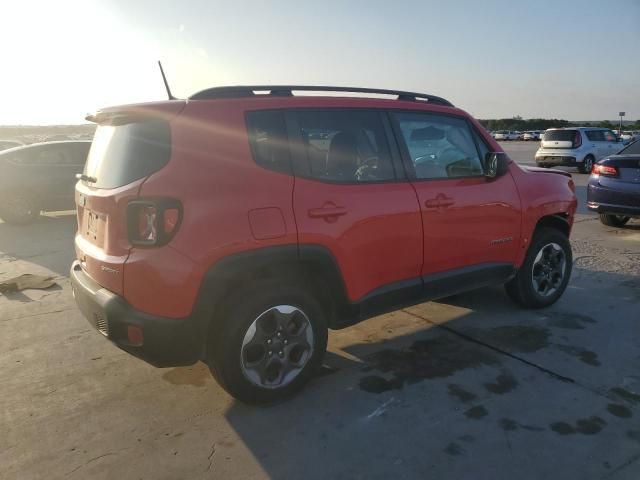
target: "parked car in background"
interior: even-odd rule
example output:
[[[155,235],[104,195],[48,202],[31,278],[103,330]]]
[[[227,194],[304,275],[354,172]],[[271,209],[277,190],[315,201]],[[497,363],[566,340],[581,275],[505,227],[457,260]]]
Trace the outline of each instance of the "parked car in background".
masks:
[[[74,186],[77,181],[76,174],[82,173],[91,144],[91,141],[67,141],[34,144],[10,149],[0,152],[0,219],[12,224],[27,224],[36,219],[42,211],[68,210],[74,208]]]
[[[606,156],[617,153],[623,146],[614,133],[609,129],[582,127],[574,128],[555,128],[546,130],[542,139],[541,144],[535,155],[536,164],[540,167],[548,168],[554,166],[566,166],[577,167],[581,173],[590,173],[594,163]]]
[[[608,156],[594,165],[587,189],[587,207],[599,214],[600,220],[604,225],[618,227],[624,226],[632,218],[640,218],[640,139],[628,145],[615,155]]]
[[[518,140],[518,133],[513,131],[500,130],[495,132],[494,139],[497,140],[507,141],[512,140]]]
[[[327,342],[327,328],[343,328],[382,312],[490,284],[504,284],[512,299],[526,308],[548,307],[562,295],[571,274],[572,256],[569,238],[576,208],[575,186],[569,173],[523,168],[511,161],[477,121],[442,98],[426,94],[333,87],[214,87],[184,99],[107,108],[88,118],[99,124],[83,177],[76,185],[78,229],[75,239],[77,258],[71,268],[71,281],[77,305],[94,328],[124,350],[157,366],[189,365],[203,359],[219,383],[236,398],[249,403],[273,402],[291,395],[312,377],[322,361]],[[334,91],[353,93],[350,97],[322,96]],[[397,98],[370,98],[378,94],[393,95]],[[293,95],[301,90],[317,94]]]
[[[0,140],[0,151],[21,146],[23,145],[21,142],[13,140]]]
[[[526,141],[539,140],[540,138],[540,132],[538,131],[528,131],[524,132],[522,140]]]
[[[620,137],[624,143],[628,143],[636,140],[640,138],[640,132],[638,131],[623,131]]]

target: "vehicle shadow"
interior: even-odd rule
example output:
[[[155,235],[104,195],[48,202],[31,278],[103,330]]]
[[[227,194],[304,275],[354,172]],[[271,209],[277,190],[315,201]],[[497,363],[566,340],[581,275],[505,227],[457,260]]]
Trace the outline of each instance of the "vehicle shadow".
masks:
[[[601,461],[575,457],[575,443],[551,427],[559,420],[574,421],[573,416],[591,416],[606,425],[606,434],[599,436],[600,426],[584,438],[584,448],[599,452],[598,458],[618,458],[620,452],[637,451],[637,444],[627,437],[625,425],[606,413],[608,399],[576,386],[584,384],[606,395],[639,367],[640,349],[624,337],[638,338],[633,322],[640,291],[640,278],[635,275],[595,271],[576,266],[571,283],[563,298],[550,308],[532,311],[520,309],[507,298],[501,287],[490,287],[402,310],[416,319],[417,330],[405,335],[391,336],[372,343],[360,340],[341,348],[356,360],[348,361],[340,355],[328,354],[326,362],[335,374],[315,379],[300,395],[279,405],[259,408],[233,402],[225,418],[270,478],[424,478],[473,471],[473,478],[512,478],[525,460],[530,467],[520,478],[540,478],[550,464],[555,474],[586,478],[607,473]],[[617,315],[615,328],[606,321],[614,307]],[[594,284],[600,288],[607,302],[592,295]],[[496,462],[500,462],[504,477],[496,476]],[[520,441],[509,440],[505,435],[519,435]],[[584,351],[589,351],[598,359],[596,364]],[[533,397],[545,398],[542,408]],[[553,445],[553,455],[548,457],[549,445]],[[442,311],[454,312],[448,317]]]
[[[73,240],[77,229],[76,217],[72,214],[55,216],[41,216],[33,224],[21,226],[0,223],[0,263],[17,259],[39,265],[60,276],[68,276],[70,266],[74,256]]]

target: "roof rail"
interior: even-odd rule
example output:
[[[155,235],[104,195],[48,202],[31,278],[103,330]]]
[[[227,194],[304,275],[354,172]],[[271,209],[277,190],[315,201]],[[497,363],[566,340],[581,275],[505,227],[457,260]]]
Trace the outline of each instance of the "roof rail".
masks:
[[[427,101],[435,104],[454,107],[452,103],[445,99],[434,95],[411,92],[392,90],[355,87],[323,86],[308,86],[292,85],[266,86],[227,86],[210,88],[199,92],[189,97],[190,100],[196,100],[249,97],[256,95],[256,92],[270,92],[266,95],[275,96],[293,96],[293,91],[339,92],[360,93],[387,95],[393,95],[397,96],[397,100],[408,101]]]

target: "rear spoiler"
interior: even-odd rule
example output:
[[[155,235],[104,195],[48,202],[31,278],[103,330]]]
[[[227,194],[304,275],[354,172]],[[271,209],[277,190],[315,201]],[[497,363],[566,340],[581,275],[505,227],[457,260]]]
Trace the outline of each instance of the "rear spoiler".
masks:
[[[166,121],[170,121],[182,111],[186,104],[186,100],[171,100],[166,101],[135,104],[106,108],[87,115],[85,119],[90,122],[102,125],[121,125],[154,119],[161,119]]]

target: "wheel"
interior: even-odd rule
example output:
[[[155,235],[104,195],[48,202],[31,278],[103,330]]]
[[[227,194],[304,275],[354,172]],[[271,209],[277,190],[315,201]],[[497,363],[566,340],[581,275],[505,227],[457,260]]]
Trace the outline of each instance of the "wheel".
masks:
[[[582,164],[578,168],[580,173],[591,173],[594,161],[594,157],[590,155],[587,155],[584,160]]]
[[[240,401],[250,404],[267,404],[286,399],[302,388],[320,366],[326,350],[327,340],[327,324],[324,312],[320,304],[310,292],[313,288],[305,288],[301,285],[284,285],[280,282],[270,281],[258,283],[232,296],[223,306],[220,318],[216,318],[207,344],[207,362],[213,375],[225,390]]]
[[[3,194],[0,200],[0,217],[6,222],[10,224],[21,225],[25,225],[33,222],[40,214],[40,209],[35,198],[23,191],[14,191]]]
[[[505,285],[506,291],[512,300],[527,308],[542,308],[550,305],[557,301],[563,293],[569,281],[572,269],[572,250],[567,236],[558,230],[545,227],[538,230],[535,234],[524,261],[516,276]]]
[[[599,216],[601,223],[607,226],[616,227],[623,227],[631,218],[627,216],[608,214],[599,214]]]

